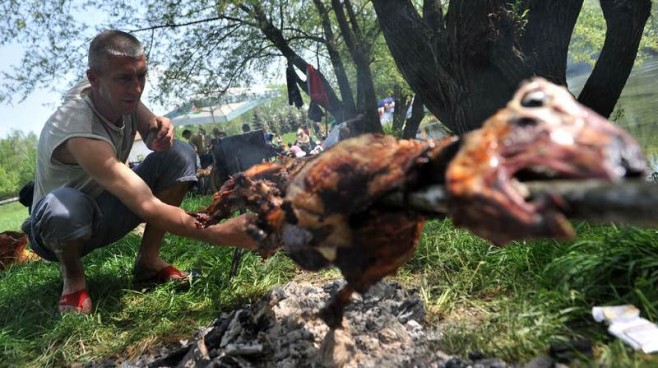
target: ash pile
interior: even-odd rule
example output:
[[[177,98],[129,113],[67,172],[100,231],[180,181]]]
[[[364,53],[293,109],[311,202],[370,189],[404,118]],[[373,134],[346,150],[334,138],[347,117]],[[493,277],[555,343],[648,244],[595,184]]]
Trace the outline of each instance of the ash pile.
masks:
[[[425,310],[417,290],[408,290],[395,283],[381,282],[372,287],[367,294],[354,296],[346,311],[342,327],[332,331],[318,316],[319,311],[330,298],[335,295],[343,283],[338,280],[319,287],[308,284],[291,283],[282,288],[277,288],[265,295],[260,302],[222,315],[208,328],[181,348],[150,359],[137,362],[130,362],[129,366],[152,367],[381,367],[408,367],[412,366],[429,367],[508,367],[505,363],[497,359],[483,359],[473,362],[450,357],[436,348],[439,342],[439,334],[435,331],[428,331],[423,325]]]

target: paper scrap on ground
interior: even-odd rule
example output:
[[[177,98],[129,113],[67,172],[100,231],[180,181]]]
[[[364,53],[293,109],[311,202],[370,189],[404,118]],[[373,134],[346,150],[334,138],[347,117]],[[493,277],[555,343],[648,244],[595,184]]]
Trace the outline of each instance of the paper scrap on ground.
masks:
[[[634,305],[623,305],[619,306],[592,307],[592,315],[597,322],[601,322],[605,321],[609,326],[608,331],[613,335],[625,342],[637,350],[641,350],[645,353],[651,353],[658,352],[658,325],[655,324],[639,316],[639,311]]]

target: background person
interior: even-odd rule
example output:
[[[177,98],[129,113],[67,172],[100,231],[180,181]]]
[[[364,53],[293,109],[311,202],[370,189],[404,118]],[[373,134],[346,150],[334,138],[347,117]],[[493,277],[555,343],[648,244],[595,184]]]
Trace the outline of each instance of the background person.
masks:
[[[202,169],[206,169],[213,164],[213,157],[210,151],[210,146],[211,146],[209,137],[203,127],[199,127],[197,135],[194,138],[194,144],[198,146],[197,154],[199,155],[200,165]]]
[[[198,165],[199,163],[200,168],[204,169],[212,164],[212,156],[208,157],[208,149],[205,138],[204,133],[205,132],[201,127],[198,133],[194,134],[189,130],[187,129],[183,131],[182,135],[188,142],[193,148],[199,159]]]
[[[359,114],[353,118],[340,123],[336,125],[331,129],[326,138],[322,144],[323,150],[325,150],[337,144],[339,141],[358,135],[361,130],[359,128],[364,118],[364,114]]]
[[[304,125],[303,125],[297,130],[296,135],[296,145],[298,145],[306,154],[310,153],[311,149],[312,149],[311,144],[311,139],[308,133],[307,132],[308,128]]]

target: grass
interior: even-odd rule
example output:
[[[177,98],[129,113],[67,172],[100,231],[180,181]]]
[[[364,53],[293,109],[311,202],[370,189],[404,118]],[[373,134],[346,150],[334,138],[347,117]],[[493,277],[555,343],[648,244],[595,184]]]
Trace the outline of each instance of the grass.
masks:
[[[20,227],[23,221],[28,217],[28,213],[27,208],[17,201],[6,204],[0,206],[0,232],[5,230],[20,231]]]
[[[475,350],[502,357],[513,362],[526,362],[536,355],[544,353],[550,344],[587,337],[595,341],[595,356],[586,365],[624,367],[658,366],[658,357],[635,353],[607,334],[605,325],[595,323],[590,315],[591,307],[597,305],[634,304],[641,309],[643,317],[656,321],[658,273],[658,232],[654,230],[578,224],[579,237],[576,241],[560,244],[553,241],[538,241],[517,243],[505,248],[490,247],[486,242],[450,226],[449,222],[434,221],[426,225],[424,239],[416,256],[403,270],[411,278],[420,276],[420,286],[430,313],[430,323],[443,326],[442,350],[461,355]]]
[[[463,356],[475,350],[504,358],[510,362],[525,362],[547,350],[549,344],[585,336],[594,341],[595,357],[582,359],[581,366],[645,367],[658,366],[658,356],[636,353],[606,332],[606,326],[594,322],[589,314],[592,306],[631,303],[639,307],[644,317],[655,321],[658,308],[658,231],[577,223],[579,238],[571,242],[538,241],[517,243],[505,248],[497,248],[463,230],[454,228],[450,221],[428,221],[417,253],[393,279],[419,289],[426,303],[428,324],[442,329],[437,348]],[[85,258],[90,293],[96,307],[93,316],[68,315],[58,319],[54,313],[61,286],[58,269],[55,264],[39,261],[12,267],[0,275],[0,366],[60,366],[104,360],[115,356],[136,356],[158,345],[174,343],[209,325],[218,313],[255,300],[276,285],[282,285],[296,277],[311,278],[340,277],[335,271],[318,274],[303,273],[282,254],[263,261],[256,254],[246,254],[236,277],[228,278],[233,250],[205,245],[182,238],[166,236],[163,257],[181,268],[201,270],[202,277],[185,293],[166,285],[149,292],[132,290],[130,284],[132,263],[140,237],[131,234],[114,245],[96,251]],[[189,197],[184,204],[190,210],[210,201],[210,197]]]

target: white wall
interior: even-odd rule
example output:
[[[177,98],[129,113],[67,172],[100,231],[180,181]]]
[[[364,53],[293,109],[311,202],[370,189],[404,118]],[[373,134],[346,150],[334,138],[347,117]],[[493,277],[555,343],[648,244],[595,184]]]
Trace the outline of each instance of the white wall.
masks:
[[[143,161],[146,156],[153,151],[151,151],[147,147],[138,132],[135,138],[128,160],[130,162],[134,162],[134,163]]]

